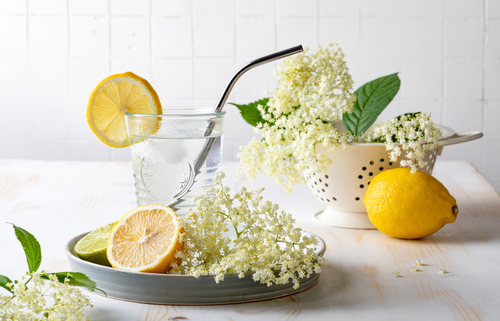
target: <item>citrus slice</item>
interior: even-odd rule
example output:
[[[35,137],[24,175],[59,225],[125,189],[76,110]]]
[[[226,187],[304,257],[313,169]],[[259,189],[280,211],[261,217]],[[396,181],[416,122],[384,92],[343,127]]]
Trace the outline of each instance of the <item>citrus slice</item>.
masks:
[[[79,240],[76,244],[74,248],[75,253],[82,259],[88,261],[98,264],[107,266],[111,266],[107,258],[106,252],[108,243],[109,235],[113,228],[118,222],[118,220],[100,227],[91,232]]]
[[[119,148],[126,147],[130,145],[126,129],[125,120],[125,112],[145,114],[162,114],[162,108],[158,95],[150,84],[144,79],[131,72],[112,75],[106,78],[99,83],[92,93],[89,100],[87,111],[87,120],[90,127],[97,137],[106,144],[110,146]]]
[[[170,270],[170,263],[175,260],[174,254],[182,248],[181,244],[178,239],[182,231],[178,217],[172,209],[163,205],[146,205],[138,207],[126,214],[114,228],[110,234],[108,243],[107,254],[108,259],[113,267],[124,270],[138,272],[164,273]]]

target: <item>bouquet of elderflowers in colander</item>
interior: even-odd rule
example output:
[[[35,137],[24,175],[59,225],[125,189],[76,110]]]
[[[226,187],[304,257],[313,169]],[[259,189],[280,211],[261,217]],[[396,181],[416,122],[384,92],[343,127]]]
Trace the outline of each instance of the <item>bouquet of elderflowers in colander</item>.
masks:
[[[262,139],[253,138],[248,145],[240,147],[239,157],[242,164],[240,171],[244,171],[250,179],[256,179],[256,175],[265,171],[289,192],[297,185],[305,182],[305,178],[313,173],[325,173],[332,162],[328,155],[339,148],[344,149],[352,142],[372,142],[385,143],[393,163],[401,154],[402,150],[406,151],[406,159],[399,165],[410,167],[414,173],[417,168],[427,165],[423,160],[426,151],[436,148],[442,133],[431,121],[429,113],[422,112],[408,113],[382,123],[371,131],[367,131],[377,118],[398,92],[400,85],[399,75],[394,74],[376,79],[353,91],[353,82],[341,50],[337,45],[330,44],[326,47],[319,47],[315,53],[309,54],[307,49],[302,53],[285,59],[282,66],[274,70],[278,80],[278,87],[269,94],[273,96],[245,105],[232,104],[239,108],[244,119],[253,126]],[[322,150],[327,152],[319,152],[317,148],[319,144],[323,146]]]

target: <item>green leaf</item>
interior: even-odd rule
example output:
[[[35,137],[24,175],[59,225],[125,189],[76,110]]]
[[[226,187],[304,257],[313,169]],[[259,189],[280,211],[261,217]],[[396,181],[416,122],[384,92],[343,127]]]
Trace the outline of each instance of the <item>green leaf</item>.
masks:
[[[355,93],[357,99],[354,105],[352,113],[343,113],[343,122],[345,126],[354,136],[359,137],[374,123],[380,114],[394,98],[399,90],[400,86],[400,80],[396,72],[393,74],[378,78],[365,84],[356,90]]]
[[[260,123],[267,123],[267,121],[263,119],[261,114],[258,108],[259,105],[266,106],[270,98],[264,98],[262,99],[245,105],[241,105],[233,103],[228,103],[235,106],[239,109],[239,110],[244,120],[251,125],[255,127]]]
[[[96,287],[96,283],[84,274],[79,272],[57,272],[55,273],[50,273],[39,275],[43,279],[50,280],[49,275],[55,275],[60,283],[64,283],[66,278],[68,278],[68,284],[72,286],[81,287],[85,288],[90,291],[93,292],[97,290],[101,292],[106,295],[104,291]]]
[[[40,265],[42,257],[40,244],[39,243],[34,236],[25,230],[12,224],[14,228],[16,237],[20,242],[24,250],[26,257],[28,265],[29,272],[32,273],[37,271]]]
[[[0,287],[2,287],[11,293],[14,294],[14,293],[11,288],[6,285],[13,282],[7,277],[2,275],[0,275]]]

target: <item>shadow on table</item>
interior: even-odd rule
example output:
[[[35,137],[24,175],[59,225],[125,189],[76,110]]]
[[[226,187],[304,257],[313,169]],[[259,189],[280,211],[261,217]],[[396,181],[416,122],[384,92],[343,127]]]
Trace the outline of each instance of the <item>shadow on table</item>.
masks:
[[[299,314],[301,310],[316,309],[314,310],[335,306],[336,304],[346,306],[342,298],[344,293],[348,290],[349,281],[346,273],[338,266],[328,263],[322,267],[322,271],[319,279],[317,283],[311,287],[294,295],[272,300],[243,304],[236,308],[236,312],[243,315],[248,314],[256,314],[271,310],[278,315],[292,315]]]
[[[349,281],[347,273],[339,266],[332,264],[328,262],[322,267],[322,271],[318,282],[314,287],[310,289],[311,293],[311,296],[308,296],[307,290],[302,293],[303,301],[313,301],[326,299],[326,301],[332,302],[336,302],[333,297],[338,297],[342,296],[342,292],[348,291]]]
[[[467,203],[465,206],[460,207],[460,211],[455,222],[446,225],[434,234],[420,239],[408,240],[393,238],[387,235],[380,234],[378,235],[373,235],[374,239],[372,241],[388,246],[408,244],[413,242],[416,244],[429,242],[443,245],[460,243],[463,244],[468,244],[492,242],[500,240],[500,202],[486,202]]]
[[[500,239],[500,207],[494,207],[487,203],[478,203],[476,204],[469,204],[464,210],[459,213],[455,222],[447,225],[442,229],[433,235],[422,239],[423,240],[427,239],[437,243],[474,243],[479,242],[484,243]]]

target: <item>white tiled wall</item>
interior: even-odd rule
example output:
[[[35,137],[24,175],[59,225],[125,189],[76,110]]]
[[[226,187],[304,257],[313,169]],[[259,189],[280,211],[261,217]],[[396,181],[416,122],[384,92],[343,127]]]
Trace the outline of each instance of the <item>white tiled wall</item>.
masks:
[[[130,70],[149,80],[158,92],[164,106],[214,105],[228,80],[241,65],[257,57],[300,44],[314,48],[318,44],[339,43],[344,50],[357,87],[368,80],[398,71],[402,81],[401,91],[382,116],[387,117],[410,111],[431,111],[436,122],[446,125],[460,132],[478,130],[486,134],[481,140],[444,148],[443,159],[461,159],[470,161],[500,190],[500,6],[500,0],[148,0],[26,0],[20,1],[0,0],[0,107],[2,124],[0,128],[0,158],[83,160],[126,160],[130,158],[128,149],[109,149],[93,135],[86,122],[86,107],[89,94],[100,80],[111,74]],[[228,101],[243,103],[260,98],[277,85],[272,70],[276,63],[251,70],[240,79]],[[246,143],[254,133],[232,106],[226,106],[227,118],[225,141],[225,160],[236,160],[238,146]]]

